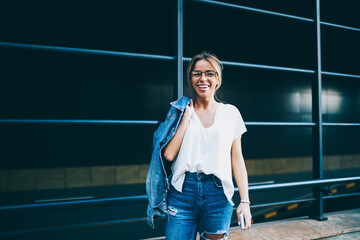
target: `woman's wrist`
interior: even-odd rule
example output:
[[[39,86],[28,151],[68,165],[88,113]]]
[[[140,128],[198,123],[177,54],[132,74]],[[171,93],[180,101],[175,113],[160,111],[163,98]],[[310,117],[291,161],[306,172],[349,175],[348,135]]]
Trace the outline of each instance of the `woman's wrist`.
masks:
[[[244,203],[250,205],[250,201],[246,200],[241,200],[240,203]]]
[[[185,112],[183,118],[186,123],[188,123],[190,120],[192,116],[193,112]]]
[[[192,114],[190,113],[186,113],[188,112],[184,113],[183,119],[184,118],[186,120],[190,120]]]

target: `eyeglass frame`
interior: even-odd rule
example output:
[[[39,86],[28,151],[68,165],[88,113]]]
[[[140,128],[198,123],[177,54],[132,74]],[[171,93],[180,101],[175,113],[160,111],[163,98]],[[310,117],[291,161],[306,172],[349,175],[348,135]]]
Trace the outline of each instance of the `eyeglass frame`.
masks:
[[[210,72],[214,72],[215,74],[213,75],[215,76],[218,75],[218,72],[213,70],[207,70],[204,72],[197,70],[193,70],[195,71],[191,71],[191,77],[197,78],[201,78],[203,75],[204,74],[205,74],[205,77],[210,78],[214,76],[212,76],[210,76],[210,77],[206,75],[206,74]],[[192,74],[195,72],[200,72],[201,74],[202,75],[197,77]]]

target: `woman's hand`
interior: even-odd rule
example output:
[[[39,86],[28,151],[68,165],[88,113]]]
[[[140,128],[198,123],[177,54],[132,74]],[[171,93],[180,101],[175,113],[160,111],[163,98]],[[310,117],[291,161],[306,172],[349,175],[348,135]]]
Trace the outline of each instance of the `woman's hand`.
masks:
[[[252,216],[250,210],[250,205],[246,203],[240,203],[236,211],[237,217],[238,218],[238,222],[240,222],[239,214],[243,213],[245,221],[245,226],[244,230],[251,228],[251,222]]]
[[[193,100],[191,98],[190,100],[190,104],[186,106],[183,118],[189,121],[194,112]]]

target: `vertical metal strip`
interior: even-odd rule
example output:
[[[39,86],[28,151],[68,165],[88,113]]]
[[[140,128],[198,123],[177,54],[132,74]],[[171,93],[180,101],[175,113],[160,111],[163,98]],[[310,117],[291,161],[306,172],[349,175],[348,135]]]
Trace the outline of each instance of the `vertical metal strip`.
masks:
[[[177,99],[183,96],[183,0],[178,0],[177,3],[177,58],[176,56],[177,62],[177,77],[174,92],[175,90],[175,95]]]
[[[314,101],[313,110],[313,114],[315,118],[314,120],[317,124],[315,128],[316,132],[315,134],[317,138],[316,147],[314,150],[316,150],[316,159],[313,174],[314,178],[323,179],[322,158],[323,153],[322,142],[322,77],[321,70],[322,72],[321,61],[321,47],[320,14],[320,0],[316,0],[316,22],[317,44],[317,59],[316,80],[313,85],[313,103]]]
[[[316,21],[317,47],[316,45],[317,53],[317,61],[316,59],[317,66],[316,73],[316,77],[313,82],[312,86],[313,120],[316,124],[314,128],[313,137],[313,179],[323,179],[323,133],[322,110],[322,84],[321,51],[321,44],[320,5],[320,0],[316,0]],[[328,219],[323,214],[323,192],[320,187],[313,187],[313,194],[316,199],[313,204],[313,212],[311,216],[312,217],[320,221],[324,221]]]

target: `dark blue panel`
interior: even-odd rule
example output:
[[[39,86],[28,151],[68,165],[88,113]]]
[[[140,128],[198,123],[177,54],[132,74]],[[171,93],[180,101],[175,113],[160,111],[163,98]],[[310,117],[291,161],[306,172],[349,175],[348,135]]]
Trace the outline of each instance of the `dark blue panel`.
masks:
[[[8,59],[2,65],[2,70],[0,74],[0,118],[69,119],[86,119],[157,120],[160,114],[169,108],[169,103],[173,98],[173,89],[176,67],[172,62],[160,60],[127,58],[112,56],[103,56],[30,50],[28,49],[0,48],[1,57]]]
[[[315,69],[316,39],[316,35],[313,29],[313,23],[263,14],[231,8],[222,8],[215,5],[194,2],[188,3],[184,5],[184,56],[191,57],[198,52],[208,50],[215,53],[221,60],[261,64],[309,69]],[[205,17],[199,17],[199,13],[203,13]]]
[[[10,126],[2,125],[0,128],[0,142],[2,146],[0,150],[1,162],[0,169],[6,169],[49,168],[109,165],[142,164],[146,164],[150,162],[152,138],[155,127],[147,126],[61,126],[33,126],[29,125],[19,126]]]
[[[323,108],[323,118],[324,122],[337,123],[360,123],[360,79],[356,78],[341,77],[331,76],[323,76],[323,94],[322,98],[323,102],[322,106]]]
[[[173,42],[175,35],[173,28],[175,24],[174,12],[169,9],[175,9],[174,1],[168,1],[164,0],[158,1],[114,1],[108,0],[99,2],[99,1],[31,1],[22,0],[20,1],[2,1],[0,4],[0,41],[74,47],[144,53],[154,53],[168,55],[175,55],[175,46]]]
[[[322,63],[323,65],[322,70],[325,71],[342,73],[360,75],[359,61],[360,51],[360,31],[355,31],[327,26],[322,25],[321,31],[322,49]]]
[[[247,126],[248,132],[243,135],[242,140],[243,152],[245,159],[275,158],[310,157],[312,156],[312,127],[278,127],[256,126]]]
[[[242,1],[234,0],[222,0],[219,2],[223,2],[255,8],[263,10],[270,11],[297,16],[302,17],[315,19],[314,15],[315,11],[315,5],[313,0],[294,0],[290,1],[286,0],[278,0],[274,1],[262,0],[240,0]]]
[[[357,0],[348,0],[340,2],[336,0],[321,0],[321,21],[352,27],[356,28],[360,28],[360,17],[359,19],[360,2]]]

